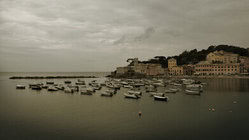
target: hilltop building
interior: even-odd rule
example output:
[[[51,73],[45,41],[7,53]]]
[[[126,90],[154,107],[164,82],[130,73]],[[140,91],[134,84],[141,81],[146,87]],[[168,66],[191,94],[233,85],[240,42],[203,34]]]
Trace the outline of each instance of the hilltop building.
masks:
[[[245,65],[248,69],[249,67],[249,61],[248,57],[241,57],[237,54],[235,54],[227,52],[220,50],[222,51],[217,51],[209,53],[206,58],[206,61],[201,61],[197,64],[195,66],[195,74],[198,75],[225,75],[238,74],[243,73],[244,69],[244,67]],[[238,63],[241,61],[242,61],[242,63]]]

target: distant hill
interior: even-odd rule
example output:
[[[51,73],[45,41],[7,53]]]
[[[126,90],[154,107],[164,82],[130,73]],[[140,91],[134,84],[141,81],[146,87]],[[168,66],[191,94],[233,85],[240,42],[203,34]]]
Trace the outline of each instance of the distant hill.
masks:
[[[191,64],[195,64],[206,59],[207,54],[208,54],[211,52],[223,50],[227,52],[238,54],[241,56],[248,56],[249,58],[249,49],[244,48],[235,46],[227,45],[219,45],[217,46],[209,46],[208,49],[204,49],[200,51],[197,51],[197,49],[195,49],[188,51],[187,50],[181,53],[180,55],[176,56],[171,56],[166,58],[165,56],[157,56],[147,61],[141,61],[141,63],[152,63],[161,64],[164,68],[168,67],[168,62],[167,64],[168,59],[173,58],[177,59],[177,63],[178,65]]]

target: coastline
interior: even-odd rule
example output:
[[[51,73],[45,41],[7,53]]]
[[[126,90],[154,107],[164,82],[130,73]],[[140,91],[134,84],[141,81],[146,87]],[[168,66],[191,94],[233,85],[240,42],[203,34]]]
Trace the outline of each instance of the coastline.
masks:
[[[204,79],[249,79],[249,76],[166,76],[169,78],[189,78]]]

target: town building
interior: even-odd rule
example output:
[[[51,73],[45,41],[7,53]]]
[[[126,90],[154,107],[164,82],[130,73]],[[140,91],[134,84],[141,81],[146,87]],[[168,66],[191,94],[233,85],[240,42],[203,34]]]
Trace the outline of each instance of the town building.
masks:
[[[243,69],[242,72],[243,73],[249,73],[249,57],[244,56],[240,56],[239,59],[240,63],[243,68],[241,69]]]
[[[117,76],[118,75],[121,75],[126,73],[130,71],[137,73],[146,75],[151,76],[163,75],[167,74],[167,70],[164,68],[159,64],[151,64],[149,63],[147,64],[139,62],[138,58],[134,58],[133,60],[132,58],[132,61],[130,65],[123,67],[118,67],[116,71]]]
[[[226,52],[222,50],[218,51],[217,51],[209,53],[206,57],[206,60],[210,63],[215,63],[220,64],[220,63],[224,64],[233,63],[238,63],[239,56],[238,54],[234,54],[229,52]]]
[[[178,66],[177,64],[177,60],[174,58],[172,58],[168,60],[168,65],[169,75],[175,76],[188,75],[192,75],[194,72],[194,66],[192,65],[188,65]]]
[[[195,65],[195,74],[198,75],[208,76],[209,75],[226,75],[239,74],[241,70],[240,68],[241,68],[239,63],[220,64],[213,64],[207,61],[203,61],[199,62],[199,63]]]

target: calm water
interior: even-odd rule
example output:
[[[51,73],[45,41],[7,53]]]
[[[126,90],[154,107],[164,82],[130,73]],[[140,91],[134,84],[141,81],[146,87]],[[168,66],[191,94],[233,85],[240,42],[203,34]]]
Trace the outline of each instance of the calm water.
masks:
[[[45,90],[39,91],[33,91],[28,88],[24,90],[16,90],[14,85],[19,84],[27,85],[31,83],[45,82],[47,80],[9,80],[9,76],[32,75],[82,75],[82,73],[0,73],[0,139],[22,139],[26,140],[30,139],[43,140],[52,139],[153,139],[168,139],[172,140],[193,139],[205,139],[209,140],[216,139],[231,139],[235,140],[240,139],[249,139],[248,129],[249,127],[249,80],[239,79],[217,79],[201,80],[208,83],[205,88],[202,96],[194,96],[186,95],[182,92],[175,94],[169,94],[170,102],[164,102],[156,101],[145,92],[140,100],[124,99],[123,94],[127,89],[122,89],[115,95],[111,98],[100,96],[99,90],[92,96],[73,94],[66,94],[62,91],[50,93]],[[103,76],[107,73],[83,73],[83,75],[94,75],[101,77],[96,79],[100,82],[105,80]],[[63,79],[53,80],[57,83],[63,83]],[[215,112],[208,111],[209,108],[216,108]],[[138,116],[138,111],[142,111],[142,117]],[[87,82],[93,79],[85,79]],[[73,82],[77,79],[71,79]]]

